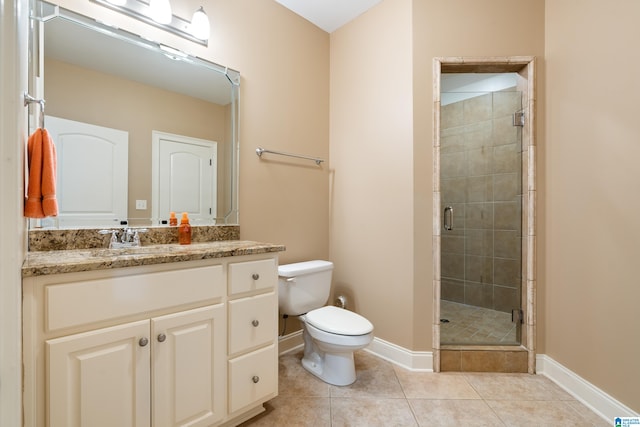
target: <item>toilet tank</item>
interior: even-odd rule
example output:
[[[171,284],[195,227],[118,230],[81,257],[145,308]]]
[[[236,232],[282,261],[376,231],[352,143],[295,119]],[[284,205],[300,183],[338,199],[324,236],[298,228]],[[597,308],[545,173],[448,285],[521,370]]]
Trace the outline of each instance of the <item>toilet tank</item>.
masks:
[[[300,315],[317,308],[324,306],[328,299],[330,293],[333,265],[330,261],[315,260],[283,265],[278,266],[279,282],[279,308],[281,314],[294,315]]]

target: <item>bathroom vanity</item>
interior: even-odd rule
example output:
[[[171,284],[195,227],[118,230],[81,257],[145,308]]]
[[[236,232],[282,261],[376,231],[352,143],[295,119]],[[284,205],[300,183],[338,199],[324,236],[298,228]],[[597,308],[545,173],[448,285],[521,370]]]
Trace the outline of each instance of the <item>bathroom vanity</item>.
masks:
[[[263,411],[263,403],[278,395],[277,327],[278,316],[277,279],[278,252],[284,250],[284,246],[242,241],[223,241],[182,246],[173,244],[149,246],[128,250],[97,249],[30,252],[23,268],[24,426],[202,426],[235,425]]]

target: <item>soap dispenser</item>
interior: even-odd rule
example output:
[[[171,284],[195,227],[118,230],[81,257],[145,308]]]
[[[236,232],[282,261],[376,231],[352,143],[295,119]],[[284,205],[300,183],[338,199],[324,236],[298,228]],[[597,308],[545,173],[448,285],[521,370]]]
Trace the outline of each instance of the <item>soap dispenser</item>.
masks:
[[[171,211],[173,212],[170,212],[169,225],[172,226],[177,226],[177,218],[175,212]]]
[[[191,243],[191,226],[190,226],[187,212],[183,212],[180,225],[178,229],[178,240],[180,245],[186,245]]]

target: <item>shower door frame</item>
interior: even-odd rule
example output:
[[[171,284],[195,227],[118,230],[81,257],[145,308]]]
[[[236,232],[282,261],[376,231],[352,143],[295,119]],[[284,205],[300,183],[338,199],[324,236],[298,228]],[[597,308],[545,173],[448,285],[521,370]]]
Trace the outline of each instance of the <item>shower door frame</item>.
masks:
[[[514,57],[436,57],[433,61],[433,179],[433,262],[434,266],[433,337],[433,370],[440,373],[441,365],[441,351],[455,347],[456,351],[464,351],[472,355],[475,350],[479,356],[487,351],[508,353],[527,351],[527,373],[535,374],[536,340],[536,225],[535,221],[536,203],[536,95],[535,75],[536,59],[532,56],[516,56]],[[522,244],[521,307],[523,314],[523,321],[520,345],[487,347],[474,345],[442,346],[440,342],[441,261],[442,213],[440,181],[440,137],[441,77],[442,73],[518,73],[517,89],[523,93],[523,109],[525,120],[522,130]]]

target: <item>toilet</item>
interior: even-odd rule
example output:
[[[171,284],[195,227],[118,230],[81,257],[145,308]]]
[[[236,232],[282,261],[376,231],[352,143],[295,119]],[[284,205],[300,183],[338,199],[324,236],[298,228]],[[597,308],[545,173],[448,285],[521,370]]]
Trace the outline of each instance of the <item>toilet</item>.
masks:
[[[333,306],[324,306],[328,299],[330,292],[333,264],[327,261],[315,260],[283,265],[278,266],[279,282],[279,307],[281,314],[298,317],[302,325],[304,345],[303,367],[327,383],[339,386],[345,386],[355,382],[356,376],[353,352],[369,345],[373,339],[373,325],[364,317],[346,309]]]

